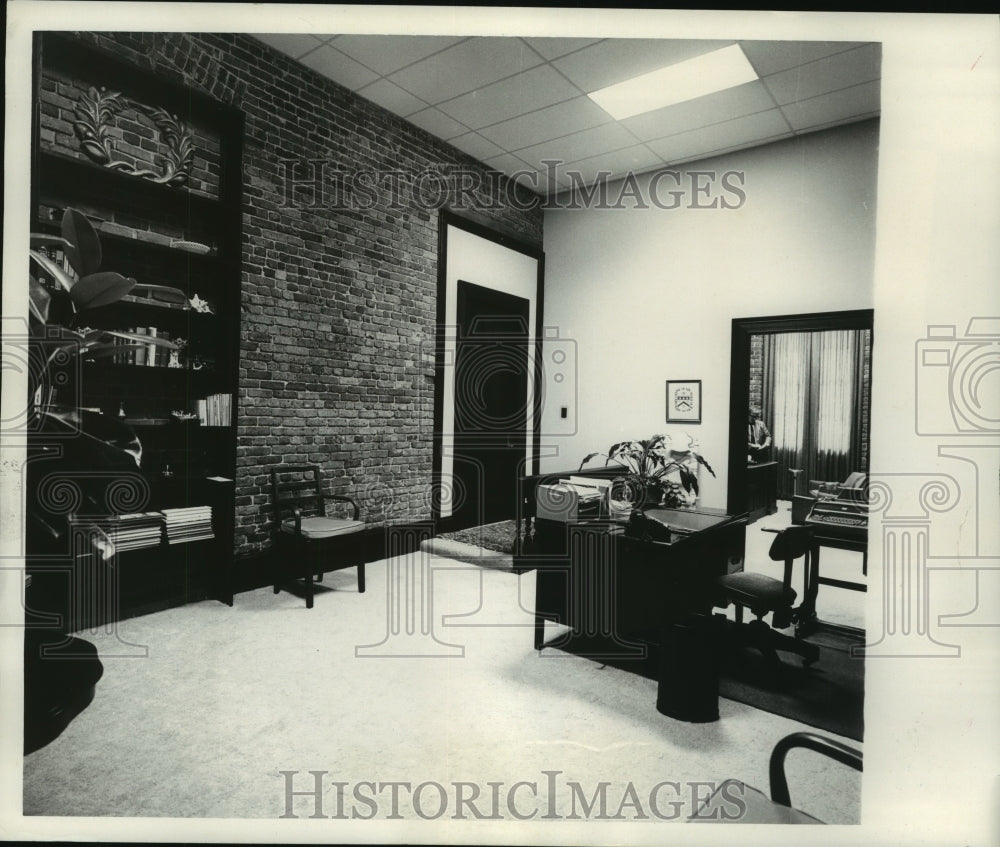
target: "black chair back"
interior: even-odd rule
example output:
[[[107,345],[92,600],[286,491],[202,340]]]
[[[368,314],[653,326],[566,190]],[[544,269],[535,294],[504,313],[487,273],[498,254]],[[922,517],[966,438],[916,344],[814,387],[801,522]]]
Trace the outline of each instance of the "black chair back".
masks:
[[[297,507],[308,513],[324,514],[324,503],[322,489],[321,471],[318,466],[306,465],[297,466],[289,465],[282,465],[271,469],[273,505],[276,509],[284,510]]]
[[[808,553],[812,546],[813,531],[811,527],[803,526],[790,526],[776,535],[769,551],[770,558],[774,561],[786,561],[798,558]]]

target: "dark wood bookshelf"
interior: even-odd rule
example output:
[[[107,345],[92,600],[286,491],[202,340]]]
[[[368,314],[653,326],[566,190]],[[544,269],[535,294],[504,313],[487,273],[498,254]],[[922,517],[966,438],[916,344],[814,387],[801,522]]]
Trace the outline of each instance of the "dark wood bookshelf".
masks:
[[[87,362],[75,369],[60,391],[82,407],[125,418],[143,446],[139,473],[148,482],[149,501],[136,507],[135,512],[211,505],[214,538],[120,552],[107,567],[115,569],[117,601],[77,624],[92,625],[210,597],[232,604],[233,517],[235,493],[241,266],[243,112],[181,83],[136,66],[69,33],[45,32],[35,36],[31,213],[31,231],[58,235],[62,211],[74,207],[91,218],[102,244],[101,271],[116,271],[143,284],[174,287],[190,300],[196,295],[211,304],[212,313],[157,302],[124,300],[77,316],[77,323],[91,328],[122,331],[152,327],[186,343],[174,366],[131,363],[110,357]],[[51,89],[69,79],[78,90],[102,87],[149,107],[162,108],[212,142],[200,165],[212,170],[213,195],[204,186],[170,185],[100,165],[69,149],[65,133],[56,144],[45,127],[43,82]],[[216,395],[230,395],[230,425],[201,425],[176,421],[173,412],[198,412],[198,401]],[[209,252],[197,253],[171,244],[178,241],[206,244]],[[129,120],[143,120],[134,109]]]

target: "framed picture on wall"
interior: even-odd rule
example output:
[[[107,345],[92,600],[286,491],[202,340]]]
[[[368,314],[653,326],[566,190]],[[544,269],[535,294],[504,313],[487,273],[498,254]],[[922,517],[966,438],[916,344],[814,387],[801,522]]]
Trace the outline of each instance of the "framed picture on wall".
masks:
[[[700,423],[702,415],[702,403],[701,380],[666,381],[666,422],[671,423]]]

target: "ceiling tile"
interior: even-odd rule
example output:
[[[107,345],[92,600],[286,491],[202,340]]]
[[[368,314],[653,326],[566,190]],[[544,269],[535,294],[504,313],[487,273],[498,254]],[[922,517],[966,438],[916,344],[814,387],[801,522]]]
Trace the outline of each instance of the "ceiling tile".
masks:
[[[533,169],[527,165],[518,157],[508,153],[503,153],[501,155],[489,158],[485,162],[488,166],[494,169],[510,175],[520,171],[532,171]]]
[[[439,36],[365,35],[355,34],[344,34],[337,39],[335,45],[337,49],[358,61],[381,75],[387,75],[404,67],[445,49],[460,41],[461,37]]]
[[[474,132],[473,132],[450,139],[449,143],[466,153],[481,161],[500,155],[505,152],[502,148],[491,141]]]
[[[763,81],[779,105],[803,100],[843,88],[874,80],[880,78],[881,62],[881,44],[870,44],[848,52],[828,57],[766,77]]]
[[[406,117],[410,122],[445,140],[449,140],[455,137],[468,133],[470,129],[434,107],[430,107]]]
[[[542,159],[554,159],[563,162],[577,161],[601,154],[636,145],[636,139],[617,123],[610,123],[552,140],[517,151],[519,157],[540,169]]]
[[[272,47],[295,58],[298,58],[322,44],[322,40],[314,35],[306,34],[271,33],[273,34],[254,34],[255,38]]]
[[[541,64],[542,60],[518,38],[485,37],[469,39],[391,75],[392,81],[431,104],[440,103]]]
[[[707,155],[723,149],[760,142],[790,135],[790,127],[778,108],[704,127],[646,143],[668,163],[699,153]]]
[[[427,108],[427,104],[386,79],[380,79],[358,90],[359,95],[381,106],[398,115],[405,117],[423,109]]]
[[[580,38],[537,37],[530,37],[522,39],[547,60],[551,60],[578,50],[595,43],[599,39]]]
[[[625,119],[621,123],[642,140],[650,140],[709,125],[775,107],[770,94],[759,80],[731,88],[709,95]]]
[[[578,94],[575,88],[549,66],[543,65],[521,73],[439,105],[441,110],[474,129],[497,123],[521,114],[539,109],[554,103],[572,98]]]
[[[557,171],[563,178],[564,183],[571,180],[570,173],[578,173],[587,184],[594,181],[600,172],[610,172],[610,178],[623,177],[629,172],[638,174],[646,171],[662,163],[662,159],[645,145],[641,144],[569,164]]]
[[[880,109],[880,81],[875,81],[844,89],[796,103],[788,104],[782,107],[783,112],[794,129],[800,131],[815,127],[825,126],[835,122],[840,122],[853,117],[866,117],[878,113]]]
[[[796,41],[739,41],[742,49],[754,68],[760,76],[769,75],[834,54],[843,52],[862,45],[858,42]]]
[[[552,64],[578,86],[582,93],[589,93],[609,85],[730,45],[732,41],[652,39],[617,39],[603,41],[567,56],[554,60]]]
[[[587,96],[579,96],[573,99],[526,114],[480,130],[481,134],[508,150],[515,150],[588,128],[611,122],[611,117]]]
[[[300,61],[308,67],[353,90],[357,89],[371,82],[377,78],[377,74],[330,46],[325,44],[303,57]]]

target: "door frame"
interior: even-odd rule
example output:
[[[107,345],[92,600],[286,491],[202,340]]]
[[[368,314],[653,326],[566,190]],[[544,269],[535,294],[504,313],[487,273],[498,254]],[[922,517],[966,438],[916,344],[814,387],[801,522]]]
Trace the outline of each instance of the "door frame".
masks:
[[[437,530],[446,529],[445,525],[450,518],[441,518],[441,500],[443,449],[442,445],[444,412],[445,346],[442,340],[446,321],[448,230],[451,226],[537,260],[535,301],[534,354],[533,379],[534,383],[531,436],[531,474],[539,474],[542,401],[540,387],[542,375],[542,361],[541,354],[544,301],[544,251],[539,247],[502,233],[447,209],[440,209],[438,215],[438,253],[433,428],[432,471],[431,477],[432,495],[430,499],[431,517]]]
[[[823,331],[847,329],[867,329],[871,331],[871,344],[874,345],[874,309],[733,319],[731,345],[727,513],[740,514],[746,511],[747,470],[746,465],[746,418],[749,399],[750,354],[751,336],[758,334]],[[874,366],[873,362],[868,386],[873,385]]]

